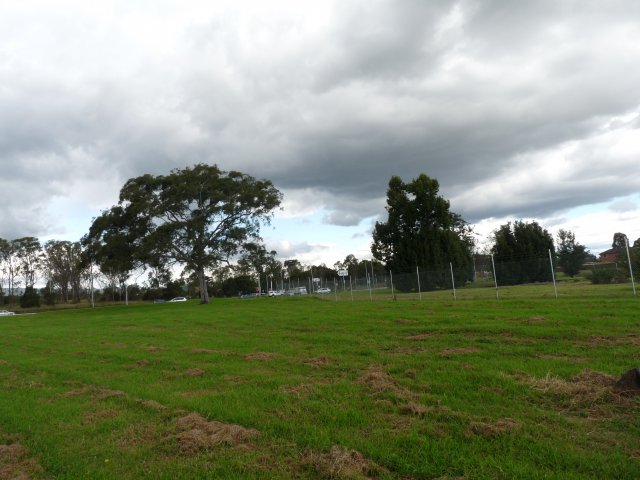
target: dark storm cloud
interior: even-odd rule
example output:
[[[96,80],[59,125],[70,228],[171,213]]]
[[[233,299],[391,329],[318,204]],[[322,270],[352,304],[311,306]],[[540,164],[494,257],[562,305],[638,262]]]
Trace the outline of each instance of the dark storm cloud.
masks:
[[[313,191],[314,205],[325,210],[324,222],[350,226],[384,213],[384,197],[391,174],[408,180],[423,172],[438,179],[453,208],[471,221],[506,215],[546,217],[569,207],[610,200],[640,190],[639,144],[629,132],[638,128],[640,105],[640,4],[633,1],[591,2],[488,2],[352,1],[335,3],[323,21],[267,10],[254,14],[243,6],[220,13],[202,6],[189,17],[180,16],[197,7],[189,3],[174,11],[166,4],[161,15],[118,2],[63,12],[26,7],[0,15],[0,75],[0,165],[6,174],[0,181],[0,237],[38,230],[24,212],[46,209],[53,197],[70,196],[99,210],[117,201],[117,189],[127,178],[149,172],[157,174],[198,162],[209,162],[273,180],[286,193]],[[82,185],[104,178],[109,184],[102,189],[82,190]],[[288,206],[293,212],[307,208],[302,201]]]

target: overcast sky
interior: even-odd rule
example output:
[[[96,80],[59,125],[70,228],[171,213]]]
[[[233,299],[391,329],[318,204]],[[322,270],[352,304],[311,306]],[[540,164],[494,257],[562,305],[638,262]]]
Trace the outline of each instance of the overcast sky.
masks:
[[[203,161],[271,180],[284,194],[284,208],[263,234],[268,246],[278,250],[280,258],[331,264],[353,252],[358,258],[370,257],[371,228],[377,219],[385,219],[385,193],[391,174],[410,180],[422,172],[437,179],[453,210],[475,225],[480,240],[502,223],[513,219],[537,220],[554,234],[560,227],[574,230],[578,240],[596,253],[609,247],[615,231],[625,232],[632,241],[640,236],[640,11],[639,1],[432,1],[421,0],[285,1],[122,1],[22,0],[0,2],[0,237],[11,239],[26,235],[77,241],[100,211],[116,203],[119,189],[128,178],[145,173],[162,174]]]

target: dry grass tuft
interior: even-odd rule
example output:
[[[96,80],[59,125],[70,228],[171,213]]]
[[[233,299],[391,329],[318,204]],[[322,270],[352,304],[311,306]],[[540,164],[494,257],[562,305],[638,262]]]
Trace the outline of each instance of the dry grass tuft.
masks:
[[[233,424],[229,424],[216,421],[209,421],[197,413],[191,413],[176,420],[176,424],[178,432],[175,436],[182,454],[195,454],[203,450],[209,449],[219,445],[224,444],[233,446],[247,443],[251,439],[259,435],[259,431],[252,429],[247,429],[241,426]]]
[[[197,368],[192,368],[185,371],[185,376],[192,377],[200,377],[204,375],[205,371],[201,369]]]
[[[640,335],[636,334],[629,334],[625,336],[607,336],[595,335],[591,336],[588,340],[580,342],[581,344],[585,344],[593,346],[624,346],[629,345],[640,346]]]
[[[460,347],[458,348],[451,348],[440,351],[438,355],[441,357],[448,357],[460,355],[480,352],[480,350],[476,348],[470,347]]]
[[[401,387],[397,385],[393,378],[386,372],[382,366],[378,365],[371,365],[361,377],[358,382],[366,387],[370,391],[372,395],[378,395],[391,393],[398,398],[403,399],[415,399],[419,396],[417,394]]]
[[[83,415],[83,419],[82,423],[86,425],[90,425],[106,420],[117,417],[118,416],[118,412],[114,410],[100,410],[96,411],[85,412]]]
[[[191,350],[191,353],[198,354],[205,354],[218,353],[218,351],[216,350],[204,348],[195,348]]]
[[[88,394],[95,400],[102,400],[114,397],[123,397],[126,395],[125,392],[118,390],[114,390],[90,385],[71,390],[63,394],[64,397],[71,397],[83,395]]]
[[[571,362],[580,363],[585,362],[589,359],[587,357],[567,355],[563,355],[559,354],[557,355],[549,354],[541,354],[537,357],[546,360],[552,360],[566,362]]]
[[[338,446],[333,446],[328,453],[321,453],[307,452],[303,459],[302,464],[313,469],[318,474],[320,478],[343,479],[364,479],[376,477],[387,471],[387,470],[364,457],[360,452]]]
[[[508,418],[498,419],[495,423],[471,422],[469,428],[464,432],[468,435],[478,435],[484,437],[491,438],[496,437],[502,434],[506,434],[516,430],[520,427],[520,424],[515,420]]]
[[[33,474],[41,473],[43,469],[36,460],[29,458],[27,449],[18,443],[13,443],[9,444],[0,444],[0,479],[23,480],[31,480]]]
[[[533,316],[523,320],[523,323],[528,324],[530,324],[542,322],[546,320],[544,316]]]
[[[629,398],[628,392],[620,389],[616,384],[616,379],[612,376],[591,370],[586,369],[568,380],[563,379],[555,375],[549,374],[542,378],[530,378],[527,382],[539,391],[561,397],[561,403],[564,409],[571,412],[585,413],[591,416],[599,416],[608,415],[611,407],[621,407],[628,406],[633,400]]]
[[[401,413],[420,417],[425,415],[431,411],[431,409],[425,405],[413,402],[409,402],[400,408]]]
[[[324,366],[326,366],[330,364],[330,360],[326,357],[324,356],[320,356],[322,357],[317,357],[309,359],[305,364],[312,367],[313,368],[320,368]]]
[[[417,323],[416,320],[406,319],[398,319],[395,321],[397,324],[404,325],[413,324]]]
[[[119,437],[116,442],[119,448],[127,450],[133,450],[142,446],[152,445],[156,445],[161,441],[161,437],[158,432],[156,424],[146,423],[141,423],[139,424],[131,424],[121,432],[112,432],[112,437]]]
[[[424,340],[433,336],[433,334],[432,333],[424,332],[426,333],[416,334],[405,337],[406,340],[415,341],[417,341]]]
[[[140,400],[140,404],[141,404],[146,407],[156,411],[161,411],[166,409],[167,407],[159,402],[158,402],[154,400]]]
[[[281,386],[278,390],[282,392],[293,396],[299,399],[306,399],[310,396],[313,391],[313,386],[308,384],[301,384],[294,386]]]
[[[276,355],[275,354],[267,352],[257,352],[257,353],[245,355],[245,359],[251,361],[265,361],[270,359],[274,357]]]
[[[134,368],[140,368],[149,365],[149,361],[144,359],[140,359],[142,360],[139,360],[134,363]]]

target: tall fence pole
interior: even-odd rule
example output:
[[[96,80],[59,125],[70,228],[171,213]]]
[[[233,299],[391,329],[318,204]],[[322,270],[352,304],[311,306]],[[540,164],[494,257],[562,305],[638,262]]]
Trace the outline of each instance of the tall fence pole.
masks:
[[[390,279],[392,291],[392,297],[395,301],[395,294],[394,289],[393,278],[392,271],[389,271],[390,275]]]
[[[494,258],[493,254],[491,254],[491,258],[493,271],[494,281],[496,292],[496,299],[499,299],[499,294],[497,280],[496,271],[495,267]]]
[[[419,299],[422,300],[421,289],[420,282],[419,271],[419,267],[417,266],[416,268],[417,278],[419,294]]]
[[[354,300],[353,295],[353,291],[351,275],[349,275],[350,291],[352,303]]]
[[[92,308],[95,308],[94,293],[93,274],[93,264],[91,260],[90,267],[90,278],[91,298],[91,304]]]
[[[453,270],[452,265],[452,264],[450,261],[451,279],[452,280],[453,296],[455,301],[457,299],[456,294],[455,283]]]
[[[628,262],[629,269],[631,278],[633,293],[634,296],[636,296],[636,291],[633,273],[631,260],[629,252],[629,242],[627,237],[626,239],[626,250]]]
[[[554,269],[554,265],[553,264],[551,251],[550,249],[548,250],[549,256],[550,264],[553,282],[554,288],[555,297],[557,300],[558,296],[556,282]]]
[[[369,278],[369,287],[370,299],[372,302],[372,292],[373,274],[373,270],[372,261],[370,261],[371,271],[371,275]],[[365,265],[365,270],[366,268],[366,260],[364,261]]]

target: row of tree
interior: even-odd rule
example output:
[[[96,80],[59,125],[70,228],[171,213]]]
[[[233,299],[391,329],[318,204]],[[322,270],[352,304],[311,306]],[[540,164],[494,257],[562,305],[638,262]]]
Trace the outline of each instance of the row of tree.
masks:
[[[350,277],[382,277],[388,272],[403,273],[420,270],[432,272],[423,288],[443,288],[450,284],[449,271],[459,285],[473,280],[476,270],[475,239],[471,228],[461,216],[451,211],[449,202],[439,195],[439,183],[423,173],[408,183],[395,176],[390,179],[387,194],[387,222],[376,222],[371,249],[375,261],[367,262],[351,255],[333,265],[302,266],[297,260],[277,261],[275,251],[266,250],[259,235],[261,226],[269,222],[282,197],[270,181],[256,179],[240,172],[220,170],[216,165],[200,164],[163,175],[144,175],[128,180],[121,190],[118,203],[95,218],[87,234],[79,242],[49,241],[43,245],[34,237],[0,241],[0,294],[13,298],[18,287],[24,286],[25,294],[32,294],[39,275],[47,283],[44,294],[55,295],[63,302],[79,301],[84,284],[93,294],[95,273],[110,287],[115,300],[115,291],[128,293],[128,284],[138,284],[140,277],[146,273],[146,297],[188,288],[199,296],[202,303],[208,303],[210,293],[225,295],[254,292],[256,288],[284,288],[286,283],[307,285],[308,280],[335,281],[339,270],[348,270]],[[574,276],[589,258],[589,253],[571,231],[559,230],[556,243],[548,231],[535,222],[514,221],[495,230],[489,254],[503,283],[524,283],[550,280],[550,255],[568,276]],[[632,261],[640,261],[640,238],[632,248]],[[412,282],[400,280],[395,288],[408,290]],[[614,244],[620,251],[621,234],[615,234]],[[172,278],[180,271],[180,281]]]
[[[10,301],[16,297],[16,292],[20,288],[23,297],[34,298],[34,287],[40,278],[45,278],[50,291],[55,287],[60,293],[62,301],[78,301],[80,297],[81,287],[85,270],[82,260],[82,250],[79,242],[72,242],[51,240],[42,245],[38,239],[33,237],[25,237],[12,240],[0,239],[0,304],[4,302],[5,295]]]
[[[387,222],[376,222],[373,234],[372,255],[393,272],[410,272],[416,269],[432,272],[427,278],[426,288],[443,288],[451,284],[450,274],[455,276],[456,285],[473,280],[476,270],[474,251],[476,247],[472,230],[460,215],[450,211],[450,203],[439,194],[438,181],[422,174],[415,179],[406,183],[396,176],[391,178],[387,194]],[[504,284],[517,284],[551,280],[551,264],[558,265],[566,275],[573,277],[583,268],[586,262],[595,261],[595,257],[584,246],[577,242],[573,232],[561,229],[558,233],[556,243],[550,233],[536,222],[515,221],[502,225],[493,232],[493,243],[484,258],[491,260],[491,268]],[[613,246],[619,253],[618,260],[625,269],[626,249],[621,248],[626,242],[625,234],[615,233]],[[632,265],[640,261],[640,238],[630,250]],[[413,283],[410,279],[396,285],[400,289],[408,289]],[[640,264],[635,270],[636,275],[640,275]]]

